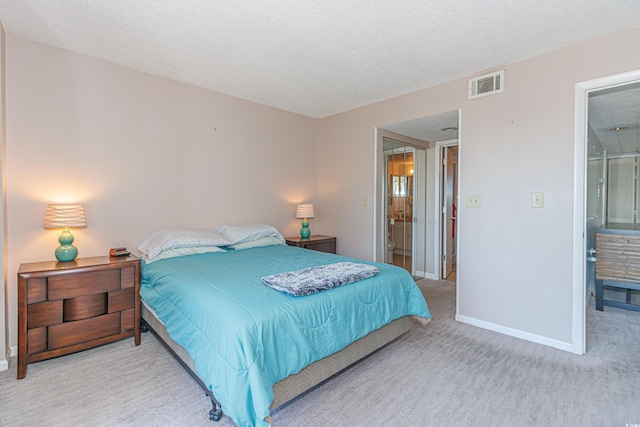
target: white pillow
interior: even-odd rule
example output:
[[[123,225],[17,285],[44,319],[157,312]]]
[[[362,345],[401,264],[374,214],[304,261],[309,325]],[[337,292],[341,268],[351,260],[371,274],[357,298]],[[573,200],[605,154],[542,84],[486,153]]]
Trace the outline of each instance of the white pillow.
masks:
[[[278,238],[273,236],[269,236],[246,242],[239,243],[232,245],[230,245],[227,247],[237,250],[247,249],[250,248],[267,246],[278,245],[285,245],[286,243],[282,241]]]
[[[195,230],[173,229],[168,229],[156,232],[138,245],[138,250],[150,259],[152,259],[159,255],[163,250],[191,247],[218,246],[224,246],[232,243],[217,231],[211,230]]]
[[[203,247],[191,247],[171,249],[165,250],[161,252],[156,256],[150,259],[147,255],[143,255],[142,258],[147,265],[155,261],[176,257],[192,255],[208,253],[215,252],[228,252],[220,247],[214,246],[205,246]]]
[[[229,244],[233,245],[251,241],[271,236],[277,238],[281,243],[285,243],[285,239],[281,235],[278,230],[271,226],[262,224],[249,224],[245,225],[239,225],[235,226],[231,225],[225,225],[219,226],[216,230],[222,234],[225,238],[229,240]]]

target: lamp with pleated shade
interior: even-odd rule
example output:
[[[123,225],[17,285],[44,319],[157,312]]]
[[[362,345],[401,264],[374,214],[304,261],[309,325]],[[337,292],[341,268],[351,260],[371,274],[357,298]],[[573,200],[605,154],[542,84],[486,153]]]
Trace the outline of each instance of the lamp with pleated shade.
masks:
[[[78,249],[72,245],[74,238],[68,228],[84,228],[87,226],[85,213],[83,205],[75,204],[49,204],[45,214],[44,228],[49,229],[64,228],[58,240],[60,245],[55,251],[56,259],[61,262],[73,261],[77,257]]]
[[[296,213],[296,219],[303,219],[302,223],[302,227],[300,231],[301,238],[309,238],[310,234],[309,224],[308,222],[308,218],[314,218],[315,216],[314,208],[313,204],[301,204],[297,206]]]

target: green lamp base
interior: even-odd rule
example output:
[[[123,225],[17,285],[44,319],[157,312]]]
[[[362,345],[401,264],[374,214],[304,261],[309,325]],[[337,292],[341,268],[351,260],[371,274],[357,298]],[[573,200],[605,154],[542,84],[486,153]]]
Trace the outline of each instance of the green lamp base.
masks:
[[[309,224],[306,218],[302,221],[302,227],[300,231],[300,234],[301,238],[305,239],[310,237],[310,233]]]
[[[58,240],[61,245],[55,250],[55,254],[56,258],[59,262],[66,262],[73,261],[76,257],[78,253],[78,249],[72,245],[74,238],[70,231],[66,228],[61,234]]]

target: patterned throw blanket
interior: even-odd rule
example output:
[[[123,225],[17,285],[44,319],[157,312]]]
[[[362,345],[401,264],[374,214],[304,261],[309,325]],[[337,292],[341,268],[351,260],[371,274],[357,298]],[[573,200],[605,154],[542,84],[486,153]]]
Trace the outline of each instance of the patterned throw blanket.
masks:
[[[378,267],[372,265],[349,262],[340,262],[321,266],[308,268],[262,277],[262,283],[270,288],[296,296],[303,296],[345,285],[377,275],[379,271]]]

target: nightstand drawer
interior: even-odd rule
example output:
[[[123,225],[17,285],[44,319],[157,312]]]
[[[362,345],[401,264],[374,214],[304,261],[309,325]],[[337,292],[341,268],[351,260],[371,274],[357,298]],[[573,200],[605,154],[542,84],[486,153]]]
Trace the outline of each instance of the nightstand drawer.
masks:
[[[48,280],[48,300],[54,300],[72,298],[85,295],[102,293],[117,289],[120,289],[121,277],[120,269],[113,270],[109,270],[86,273],[79,273],[64,275],[51,276]]]
[[[69,346],[120,333],[120,313],[114,313],[106,315],[73,322],[69,322],[51,326],[48,329],[48,349],[52,350]]]
[[[319,242],[311,246],[308,246],[308,248],[314,250],[322,252],[331,253],[335,253],[335,242],[333,241],[328,241],[326,242]]]
[[[39,353],[47,350],[47,328],[45,327],[34,329],[30,329],[28,332],[28,349],[29,354]]]
[[[121,274],[120,283],[120,289],[130,288],[134,288],[136,283],[136,269],[133,267],[129,267],[127,268],[123,268],[120,270]]]
[[[27,317],[27,328],[30,329],[37,328],[62,323],[63,319],[63,301],[59,300],[58,301],[44,302],[29,305],[29,311]]]
[[[107,306],[108,294],[103,293],[99,294],[88,295],[64,300],[63,309],[63,318],[64,322],[68,322],[86,319],[106,314],[107,312]],[[131,302],[133,305],[133,295],[131,298]]]
[[[135,311],[132,307],[132,309],[124,310],[121,313],[121,321],[120,326],[121,332],[128,331],[134,329],[135,325]]]
[[[108,301],[107,312],[110,313],[127,309],[133,308],[135,300],[134,296],[135,294],[134,288],[125,289],[109,292],[108,297]]]
[[[47,299],[47,282],[46,278],[32,278],[27,281],[27,303],[30,304],[46,301]]]

